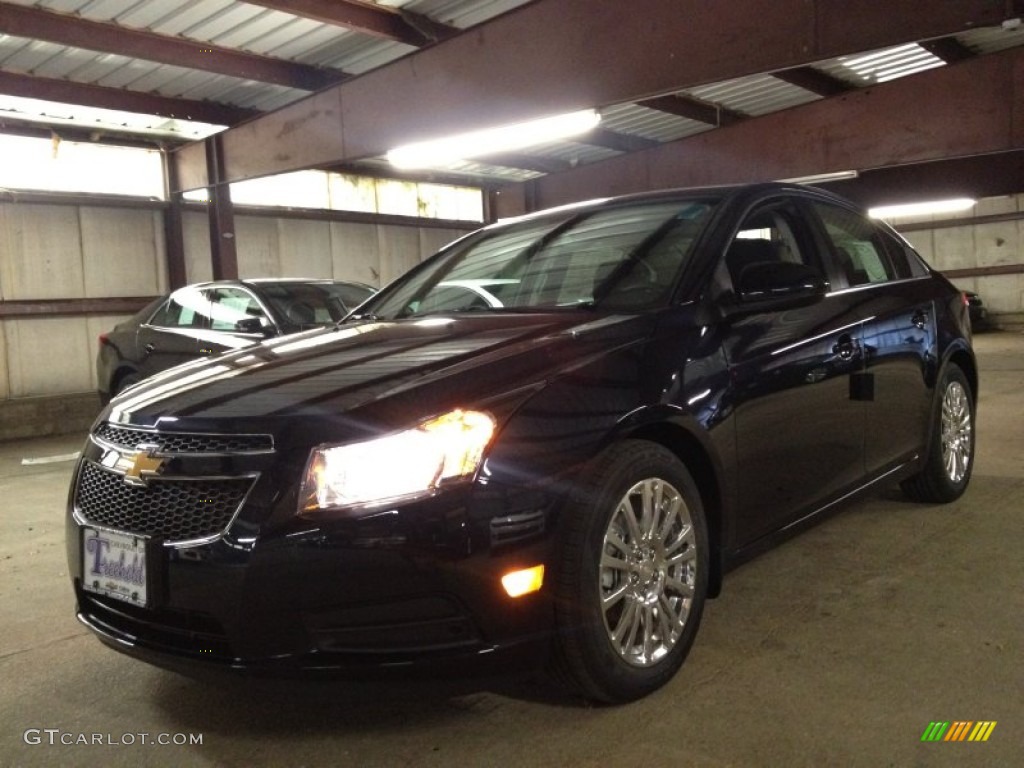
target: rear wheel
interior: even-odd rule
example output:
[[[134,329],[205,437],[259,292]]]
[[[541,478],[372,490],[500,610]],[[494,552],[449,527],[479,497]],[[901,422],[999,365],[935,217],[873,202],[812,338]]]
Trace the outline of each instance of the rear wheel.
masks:
[[[975,409],[970,386],[963,371],[953,363],[946,368],[940,383],[941,396],[933,416],[932,435],[925,466],[918,474],[904,481],[901,487],[910,498],[922,502],[945,503],[957,499],[966,489],[973,469],[975,438],[974,427]]]
[[[668,682],[681,665],[695,638],[707,590],[709,563],[707,531],[701,499],[691,475],[671,452],[659,445],[643,441],[625,441],[610,448],[592,465],[582,488],[567,508],[556,607],[557,629],[555,661],[557,675],[590,699],[609,703],[624,702],[644,696]]]

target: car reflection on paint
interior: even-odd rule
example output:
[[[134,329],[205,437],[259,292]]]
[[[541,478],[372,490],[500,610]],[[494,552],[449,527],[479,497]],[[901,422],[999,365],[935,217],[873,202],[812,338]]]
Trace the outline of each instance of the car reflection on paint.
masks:
[[[194,673],[213,668],[265,674],[463,673],[471,668],[546,668],[589,699],[618,703],[649,694],[673,678],[695,640],[705,600],[719,594],[725,572],[863,490],[898,480],[911,499],[947,503],[964,493],[973,470],[977,376],[964,297],[894,232],[840,199],[809,187],[772,184],[656,193],[565,207],[490,226],[461,239],[379,292],[339,327],[274,338],[151,378],[112,400],[94,425],[74,474],[67,519],[67,552],[79,619],[110,647],[153,663]],[[145,573],[144,585],[118,576]],[[113,566],[97,555],[118,552]]]

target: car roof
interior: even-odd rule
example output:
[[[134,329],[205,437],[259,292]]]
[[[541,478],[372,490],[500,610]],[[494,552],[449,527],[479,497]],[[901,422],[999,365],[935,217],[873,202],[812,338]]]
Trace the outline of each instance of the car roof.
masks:
[[[342,285],[366,289],[374,292],[378,290],[372,286],[354,281],[336,280],[325,278],[312,278],[291,277],[287,278],[249,278],[227,279],[192,283],[187,287],[196,287],[205,288],[209,287],[246,286],[256,288],[269,285]]]
[[[737,184],[667,189],[641,192],[618,196],[588,200],[541,210],[501,220],[486,229],[572,212],[581,213],[651,202],[708,198],[712,197],[724,200],[728,198],[757,198],[773,193],[790,193],[830,200],[848,207],[857,208],[851,201],[819,187],[791,182],[761,182],[750,184]]]

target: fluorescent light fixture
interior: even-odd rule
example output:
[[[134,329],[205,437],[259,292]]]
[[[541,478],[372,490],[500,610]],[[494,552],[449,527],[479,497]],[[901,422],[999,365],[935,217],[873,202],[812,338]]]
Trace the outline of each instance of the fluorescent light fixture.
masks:
[[[871,218],[883,219],[957,212],[966,210],[976,205],[976,200],[967,198],[958,198],[954,199],[941,200],[877,207],[869,209],[868,213]]]
[[[829,172],[785,179],[778,180],[785,183],[808,184],[812,184],[849,179],[857,178],[859,174],[857,170],[842,170],[844,171]]]
[[[414,143],[387,151],[387,159],[395,168],[408,169],[445,167],[461,160],[477,158],[492,154],[517,150],[585,133],[598,125],[601,116],[594,109],[575,112],[506,126],[481,130],[441,139]]]

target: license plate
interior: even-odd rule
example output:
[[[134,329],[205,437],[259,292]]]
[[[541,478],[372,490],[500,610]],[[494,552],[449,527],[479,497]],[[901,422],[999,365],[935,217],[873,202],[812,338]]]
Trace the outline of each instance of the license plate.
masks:
[[[146,541],[143,537],[85,527],[83,531],[82,545],[83,565],[83,586],[86,590],[115,598],[144,607],[148,600],[146,556]]]

